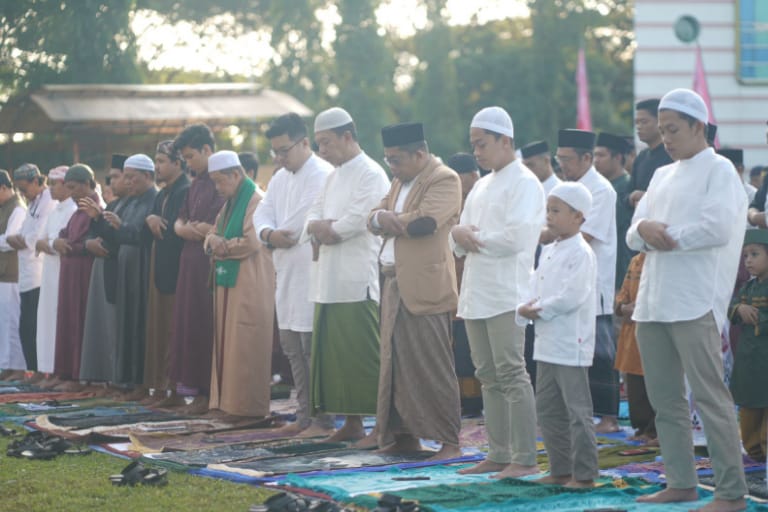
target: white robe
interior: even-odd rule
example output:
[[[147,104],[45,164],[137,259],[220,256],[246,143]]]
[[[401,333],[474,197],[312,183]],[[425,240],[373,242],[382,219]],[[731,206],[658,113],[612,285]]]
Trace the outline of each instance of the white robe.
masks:
[[[13,283],[0,283],[0,368],[17,370],[26,368],[26,363],[23,353],[19,333],[20,299],[18,282]],[[0,234],[0,251],[7,252],[14,250],[7,244],[6,237],[20,232],[26,213],[24,207],[18,205],[12,213],[7,225],[5,233]]]
[[[38,307],[37,324],[37,364],[39,372],[53,372],[54,367],[57,307],[59,283],[60,255],[43,254],[43,262],[42,277]],[[51,247],[54,240],[58,237],[60,232],[67,224],[71,216],[77,209],[77,204],[69,197],[67,200],[61,202],[57,201],[55,207],[48,217],[43,237]]]
[[[333,169],[332,165],[316,156],[311,156],[296,173],[281,168],[270,181],[265,196],[258,206],[253,216],[253,223],[260,240],[262,231],[267,228],[290,231],[298,241],[304,226],[307,212],[324,186],[327,177]],[[307,297],[307,284],[310,279],[310,268],[312,261],[312,249],[309,240],[304,240],[287,249],[274,249],[272,256],[276,273],[276,310],[279,329],[300,332],[312,332],[314,305]]]

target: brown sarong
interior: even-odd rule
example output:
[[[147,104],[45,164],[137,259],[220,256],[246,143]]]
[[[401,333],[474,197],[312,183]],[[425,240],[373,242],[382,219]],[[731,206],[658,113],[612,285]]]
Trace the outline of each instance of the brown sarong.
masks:
[[[377,407],[378,446],[384,447],[394,443],[396,434],[408,434],[418,438],[458,445],[460,425],[460,398],[452,348],[450,312],[431,315],[414,315],[410,313],[400,299],[396,278],[385,273],[381,299],[381,363]]]
[[[175,294],[165,294],[160,292],[154,284],[155,264],[154,246],[153,245],[150,268],[148,294],[147,323],[144,368],[144,386],[158,390],[168,390],[171,386],[169,374],[170,370],[170,346],[172,335]]]

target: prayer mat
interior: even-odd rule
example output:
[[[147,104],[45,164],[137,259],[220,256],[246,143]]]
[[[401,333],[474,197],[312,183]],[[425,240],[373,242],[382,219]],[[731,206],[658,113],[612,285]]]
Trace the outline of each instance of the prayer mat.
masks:
[[[13,384],[0,387],[0,395],[12,394],[27,393],[37,393],[43,391],[42,389],[36,386],[28,384],[18,383]]]
[[[417,500],[423,509],[438,512],[502,512],[512,510],[523,510],[527,512],[581,512],[587,509],[613,509],[630,511],[667,512],[687,511],[704,505],[712,499],[712,494],[704,490],[699,491],[701,499],[696,502],[657,505],[636,503],[637,497],[659,491],[661,487],[647,484],[637,479],[619,480],[618,486],[608,485],[592,489],[569,489],[561,486],[537,484],[526,480],[506,479],[506,480],[460,485],[443,485],[410,489],[391,493],[405,500]],[[371,508],[375,507],[378,496],[357,496],[350,501],[356,505]],[[747,511],[767,511],[768,507],[750,503]]]
[[[184,420],[189,418],[168,413],[146,410],[140,412],[125,414],[117,414],[103,415],[90,412],[67,415],[62,414],[46,416],[48,422],[56,428],[72,430],[86,429],[101,426],[109,426],[153,422],[166,422]]]
[[[9,403],[32,402],[42,401],[54,399],[61,401],[88,398],[94,397],[95,393],[91,392],[60,392],[47,391],[43,392],[31,392],[0,394],[0,403]]]
[[[245,443],[184,452],[173,452],[157,454],[150,454],[143,456],[143,460],[175,469],[187,470],[191,467],[204,467],[210,464],[223,464],[246,460],[250,461],[269,458],[294,456],[298,454],[315,454],[332,451],[336,451],[346,448],[346,443],[317,443],[309,442],[307,443],[268,448],[258,443]]]
[[[745,473],[748,491],[750,496],[765,500],[768,500],[768,483],[766,480],[766,473],[764,468],[762,471],[756,471]],[[704,476],[699,478],[699,482],[704,485],[710,486],[714,488],[715,484],[714,476]]]
[[[333,452],[325,453],[320,457],[313,455],[303,455],[286,458],[277,458],[231,464],[215,465],[208,465],[210,469],[236,472],[244,475],[257,477],[293,473],[303,473],[315,471],[325,471],[373,466],[388,466],[406,463],[423,461],[435,454],[430,451],[423,451],[405,455],[380,454],[372,451],[352,449],[346,449]]]
[[[239,429],[225,432],[188,434],[148,434],[134,433],[130,438],[139,452],[146,453],[156,453],[171,450],[190,450],[248,442],[278,442],[299,439],[295,442],[307,442],[307,438],[286,437],[285,433],[275,429]]]

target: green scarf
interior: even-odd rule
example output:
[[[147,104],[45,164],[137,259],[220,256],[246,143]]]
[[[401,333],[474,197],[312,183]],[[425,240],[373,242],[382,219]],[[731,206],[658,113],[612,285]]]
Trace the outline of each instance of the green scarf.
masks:
[[[217,233],[223,233],[225,239],[240,238],[243,234],[243,223],[247,207],[256,189],[255,183],[250,178],[246,177],[241,184],[236,196],[226,201],[224,213],[220,218],[217,227]],[[226,260],[216,260],[215,265],[216,286],[231,288],[235,286],[240,266],[240,259],[228,259]]]

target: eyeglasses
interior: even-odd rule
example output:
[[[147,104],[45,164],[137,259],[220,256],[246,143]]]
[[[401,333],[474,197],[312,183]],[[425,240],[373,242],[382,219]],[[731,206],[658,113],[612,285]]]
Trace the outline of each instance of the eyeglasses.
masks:
[[[395,157],[397,156],[390,157],[384,156],[383,159],[384,161],[389,167],[398,166],[403,162],[403,158],[401,157]]]
[[[566,163],[571,161],[575,159],[577,157],[571,156],[565,156],[555,155],[555,160],[559,163]]]
[[[278,157],[283,158],[287,156],[291,149],[300,143],[304,139],[298,139],[295,143],[288,147],[279,149],[278,150],[270,149],[270,155],[273,160]]]

